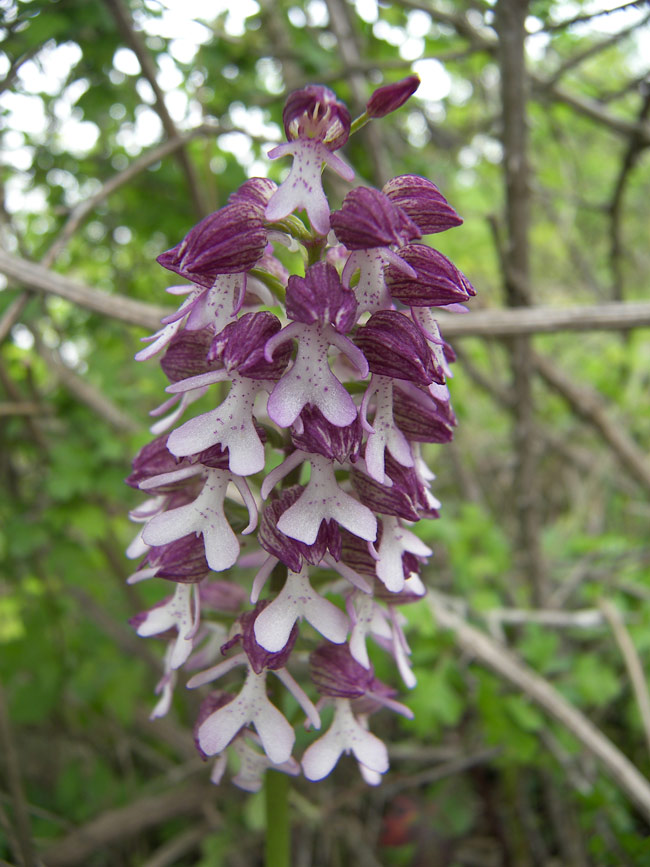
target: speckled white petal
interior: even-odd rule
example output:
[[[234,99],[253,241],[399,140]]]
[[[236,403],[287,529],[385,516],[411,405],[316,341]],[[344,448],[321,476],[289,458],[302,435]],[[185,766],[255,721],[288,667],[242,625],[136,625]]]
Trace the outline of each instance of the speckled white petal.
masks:
[[[355,718],[348,699],[336,699],[335,716],[328,731],[306,750],[302,760],[303,770],[307,778],[313,781],[323,779],[331,772],[343,752],[352,752],[357,760],[370,770],[379,773],[385,773],[389,767],[387,750],[383,742],[366,730]]]
[[[339,644],[346,640],[348,629],[348,621],[344,613],[332,603],[316,593],[310,585],[306,572],[296,573],[289,571],[283,588],[276,598],[257,617],[255,623],[255,635],[258,643],[270,652],[278,652],[286,646],[291,631],[297,619],[304,618],[329,641]]]

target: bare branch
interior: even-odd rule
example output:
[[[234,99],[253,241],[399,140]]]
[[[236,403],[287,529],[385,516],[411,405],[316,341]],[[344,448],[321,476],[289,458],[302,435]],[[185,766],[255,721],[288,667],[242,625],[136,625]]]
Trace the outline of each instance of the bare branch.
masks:
[[[23,292],[14,299],[5,311],[0,320],[0,344],[7,336],[20,317],[26,306],[31,295],[27,292]]]
[[[498,0],[495,9],[495,24],[498,35],[498,52],[502,114],[503,178],[505,189],[505,241],[500,252],[507,305],[515,308],[526,307],[530,304],[529,281],[529,180],[527,120],[526,104],[528,87],[525,53],[527,3],[520,0]],[[533,597],[538,604],[543,604],[546,592],[544,565],[540,541],[540,508],[535,481],[538,459],[538,441],[534,434],[534,406],[532,390],[532,351],[528,337],[520,335],[508,343],[514,400],[514,421],[512,433],[515,455],[515,467],[512,493],[517,524],[517,534],[514,553],[520,572],[530,580]]]
[[[0,402],[0,417],[5,417],[15,415],[39,415],[51,412],[51,407],[47,407],[37,402],[30,402],[22,401],[20,402]]]
[[[14,816],[14,830],[21,862],[22,867],[37,867],[37,862],[31,834],[27,803],[24,791],[20,769],[20,763],[9,719],[9,714],[3,685],[0,682],[0,741],[8,785],[12,800]]]
[[[476,311],[459,316],[442,312],[436,315],[445,337],[506,337],[524,334],[550,333],[566,331],[625,331],[640,328],[650,327],[650,302],[627,302],[597,305],[556,308],[539,306],[526,308]]]
[[[593,43],[582,51],[575,52],[563,62],[548,80],[548,86],[555,86],[562,76],[572,69],[616,44],[635,32],[638,27],[642,27],[650,20],[650,16],[646,16],[644,19],[618,31],[606,38]]]
[[[599,606],[603,614],[607,619],[623,656],[638,705],[647,745],[650,751],[650,695],[643,666],[636,648],[630,636],[620,611],[613,603],[606,599],[600,599]]]
[[[639,7],[639,0],[628,0],[630,1],[608,9],[602,9],[592,13],[586,13],[580,14],[568,19],[554,23],[550,22],[545,25],[545,31],[549,33],[568,28],[576,24],[587,22],[599,17],[603,17],[617,12],[635,7]]]
[[[154,107],[161,121],[166,134],[170,138],[176,139],[180,137],[178,130],[166,107],[163,93],[157,81],[155,65],[140,36],[134,29],[129,10],[121,0],[104,0],[115,20],[121,36],[137,57],[143,74],[149,83],[153,91],[155,99]],[[194,166],[185,150],[181,149],[177,153],[179,162],[185,174],[196,213],[203,217],[206,213],[199,179]]]
[[[634,480],[650,492],[650,466],[644,453],[625,431],[622,425],[609,418],[601,399],[597,393],[583,384],[578,385],[548,359],[536,353],[534,359],[535,367],[544,380],[568,402],[574,412],[594,427],[609,445],[620,462],[628,471]]]
[[[159,794],[144,797],[125,806],[107,811],[91,820],[48,848],[43,855],[43,860],[47,867],[71,867],[75,865],[88,863],[89,857],[98,850],[104,851],[110,845],[120,843],[144,832],[147,828],[155,827],[175,818],[186,815],[199,815],[204,802],[210,797],[209,788],[196,784],[172,789]]]
[[[41,49],[43,45],[37,45],[32,47],[27,51],[15,59],[11,64],[4,78],[0,83],[0,94],[12,87],[15,80],[22,65],[36,55]]]
[[[10,254],[0,248],[0,272],[16,282],[36,291],[50,293],[60,296],[82,307],[124,322],[150,329],[159,328],[161,318],[171,311],[167,309],[135,300],[118,294],[112,294],[85,286],[40,265]]]
[[[36,345],[39,355],[44,358],[48,368],[65,388],[79,401],[87,406],[97,415],[118,431],[129,433],[137,433],[142,427],[131,418],[105,395],[90,383],[64,364],[58,353],[50,350],[37,338]]]
[[[453,630],[456,642],[463,651],[476,657],[480,663],[487,666],[522,691],[541,708],[562,725],[591,753],[598,759],[606,773],[635,804],[646,820],[650,822],[650,784],[634,765],[581,711],[566,700],[550,682],[540,676],[517,658],[513,652],[471,625],[452,609],[440,594],[430,591],[428,598],[433,616],[441,628]]]
[[[650,144],[650,124],[646,122],[642,123],[625,119],[609,112],[601,103],[573,94],[558,86],[548,86],[545,81],[535,76],[531,76],[538,96],[542,96],[545,90],[552,99],[564,103],[585,116],[616,133],[626,137],[637,136],[643,144]]]
[[[612,198],[608,208],[611,228],[610,259],[613,281],[612,297],[617,301],[622,300],[624,296],[623,277],[621,263],[623,252],[621,217],[624,193],[629,178],[638,160],[641,153],[648,144],[643,142],[637,134],[633,134],[630,138],[614,187]],[[646,122],[650,113],[650,81],[646,81],[644,86],[645,94],[639,111],[638,118],[639,123]]]
[[[212,125],[198,127],[186,135],[170,138],[134,160],[127,168],[113,176],[107,181],[92,195],[77,205],[71,212],[63,228],[43,258],[41,263],[48,266],[53,263],[87,216],[102,202],[118,189],[128,183],[152,165],[167,156],[176,152],[184,147],[188,142],[201,135],[214,134],[221,131],[219,127]]]

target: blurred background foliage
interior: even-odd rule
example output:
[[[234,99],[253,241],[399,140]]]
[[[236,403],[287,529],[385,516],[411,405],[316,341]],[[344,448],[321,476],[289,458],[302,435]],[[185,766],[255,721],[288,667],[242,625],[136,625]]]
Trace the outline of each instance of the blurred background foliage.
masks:
[[[309,82],[327,83],[358,115],[374,87],[417,70],[424,82],[417,96],[395,115],[368,127],[344,148],[361,181],[379,187],[392,175],[411,171],[434,179],[466,224],[435,240],[480,290],[472,310],[501,308],[507,303],[498,247],[504,236],[503,124],[494,5],[486,0],[416,0],[378,4],[373,0],[243,0],[237,3],[164,0],[0,0],[4,36],[0,53],[1,247],[94,288],[161,305],[168,279],[154,260],[250,175],[283,176],[284,160],[269,165],[264,154],[280,136],[285,92]],[[123,483],[134,452],[149,439],[146,413],[158,404],[165,381],[156,366],[132,362],[145,331],[7,278],[0,292],[0,451],[0,677],[34,845],[45,865],[251,865],[259,863],[264,827],[262,801],[228,787],[212,788],[192,745],[193,696],[178,695],[171,718],[148,723],[161,659],[129,629],[126,619],[161,596],[158,587],[124,585],[130,568],[122,553],[134,532],[125,515],[137,500]],[[516,654],[593,722],[646,775],[650,772],[648,725],[640,710],[645,683],[633,685],[619,636],[626,635],[642,665],[650,653],[649,478],[641,475],[650,439],[650,344],[642,330],[538,334],[534,350],[558,363],[574,392],[533,377],[536,504],[544,599],[537,599],[518,550],[511,356],[504,340],[468,337],[454,341],[460,356],[451,389],[460,424],[454,443],[433,456],[443,517],[420,530],[436,551],[426,582],[476,627]],[[292,795],[296,865],[649,865],[648,820],[574,736],[505,679],[489,671],[435,622],[425,602],[407,612],[418,686],[408,698],[416,719],[382,722],[392,749],[392,770],[379,790],[366,790],[350,760],[318,786],[298,782]],[[590,0],[530,0],[527,35],[531,302],[558,307],[647,299],[650,108],[648,7],[644,3],[599,4]],[[7,740],[0,803],[0,856],[13,864],[22,856]],[[334,183],[328,191],[334,207],[347,189]],[[183,135],[184,147],[157,148]]]

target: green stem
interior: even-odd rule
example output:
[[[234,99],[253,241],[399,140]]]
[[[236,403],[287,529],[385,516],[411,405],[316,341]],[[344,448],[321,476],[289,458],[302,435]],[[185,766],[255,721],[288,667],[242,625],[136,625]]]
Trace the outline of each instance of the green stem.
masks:
[[[365,112],[352,121],[349,134],[352,135],[358,131],[368,123],[372,118],[369,117],[366,112]]]
[[[275,771],[267,771],[265,778],[266,817],[265,867],[290,867],[290,817],[288,797],[290,781],[288,776],[283,773]]]

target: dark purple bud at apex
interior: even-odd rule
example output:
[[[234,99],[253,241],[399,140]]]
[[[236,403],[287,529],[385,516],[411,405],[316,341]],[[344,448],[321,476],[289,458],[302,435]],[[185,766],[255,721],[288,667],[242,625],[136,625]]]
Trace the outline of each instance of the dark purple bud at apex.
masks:
[[[373,314],[365,325],[358,328],[352,340],[363,352],[368,362],[370,371],[383,376],[407,380],[423,386],[435,381],[443,383],[444,380],[435,367],[429,346],[418,327],[405,315],[396,311],[380,311]]]
[[[407,174],[393,178],[384,185],[383,192],[391,201],[409,216],[418,227],[423,235],[438,233],[462,224],[462,220],[454,209],[447,201],[434,183],[427,179],[419,176]]]
[[[398,250],[398,255],[416,271],[416,278],[411,277],[392,265],[387,268],[385,274],[386,282],[392,297],[410,306],[428,307],[462,303],[475,294],[475,290],[465,276],[440,252],[423,244],[410,244]]]
[[[229,372],[236,370],[242,375],[250,378],[276,381],[280,379],[286,368],[292,352],[292,345],[290,341],[278,347],[271,362],[265,360],[264,351],[266,342],[281,329],[280,319],[268,312],[246,313],[235,321],[230,323],[214,338],[208,354],[208,359],[220,361]]]
[[[366,187],[357,187],[345,195],[341,210],[332,213],[331,226],[338,240],[350,250],[368,249],[393,245],[401,246],[404,242],[420,237],[419,229],[407,216],[391,203],[389,198],[377,190]]]
[[[351,328],[356,320],[357,303],[354,293],[342,286],[338,272],[333,266],[325,262],[319,262],[309,268],[304,278],[293,274],[289,279],[286,296],[286,313],[289,318],[308,324],[319,322],[323,325],[331,324],[340,332],[345,333]]]
[[[412,95],[418,88],[420,84],[420,79],[418,75],[411,75],[397,82],[382,86],[374,91],[369,100],[366,107],[366,114],[371,118],[381,118],[401,107]]]
[[[351,120],[347,107],[337,99],[335,94],[326,87],[318,85],[310,85],[302,89],[292,92],[288,97],[283,110],[283,124],[288,141],[299,139],[315,139],[320,141],[330,150],[334,151],[345,144],[349,135]]]
[[[225,274],[245,273],[257,263],[264,253],[267,242],[267,234],[263,224],[262,215],[258,206],[247,201],[227,205],[204,219],[189,232],[185,239],[173,248],[160,255],[156,260],[164,267],[206,288],[212,287],[218,275]]]

